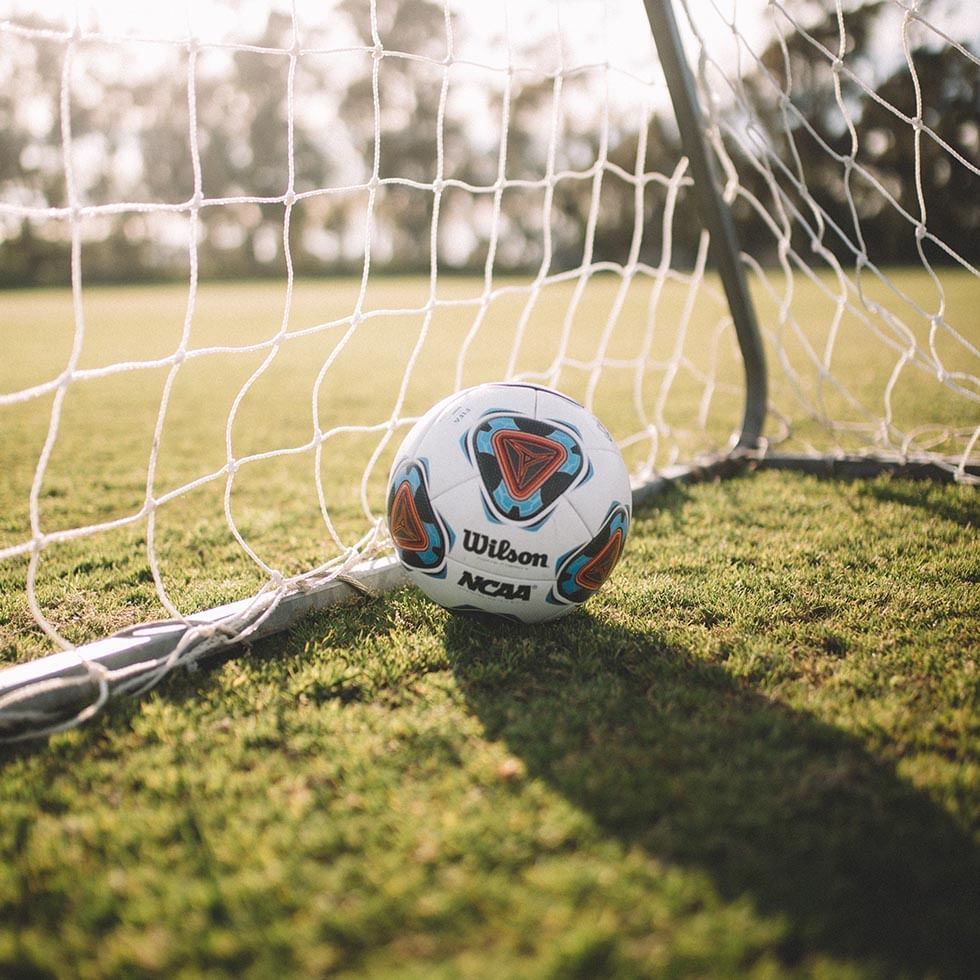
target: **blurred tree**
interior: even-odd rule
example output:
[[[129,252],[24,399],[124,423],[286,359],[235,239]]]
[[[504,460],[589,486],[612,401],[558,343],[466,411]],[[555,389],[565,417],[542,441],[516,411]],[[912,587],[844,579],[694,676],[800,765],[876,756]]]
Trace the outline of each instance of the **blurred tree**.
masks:
[[[66,192],[57,109],[63,53],[58,43],[33,43],[14,36],[4,39],[4,57],[0,58],[0,201],[25,207],[42,208],[64,206]],[[0,286],[61,282],[67,278],[67,239],[58,224],[35,218],[0,215]],[[40,29],[50,26],[38,18],[27,20],[26,26]]]
[[[441,64],[449,49],[443,6],[430,0],[410,0],[377,6],[377,24],[371,25],[372,7],[357,0],[343,0],[338,11],[348,19],[365,52],[363,73],[348,84],[341,98],[339,115],[361,160],[365,181],[374,175],[383,180],[395,180],[377,190],[373,211],[372,260],[393,269],[424,270],[430,265],[429,246],[434,196],[431,190],[411,184],[432,184],[438,176],[438,143],[463,146],[462,121],[440,115],[444,69]],[[368,198],[362,196],[355,210],[363,222]],[[375,62],[371,50],[378,44],[386,54]]]
[[[914,75],[895,46],[883,60],[878,39],[895,35],[895,25],[884,22],[896,13],[894,5],[877,0],[848,8],[845,15],[845,49],[841,59],[846,71],[835,72],[834,60],[840,49],[840,28],[836,11],[821,11],[803,33],[794,31],[770,42],[760,58],[760,67],[742,81],[763,134],[761,138],[788,166],[789,174],[774,166],[766,173],[753,168],[732,140],[728,142],[746,192],[734,205],[742,236],[756,251],[768,244],[768,259],[774,259],[778,242],[749,200],[754,196],[773,214],[773,188],[809,223],[817,242],[846,263],[867,246],[877,264],[918,262],[914,225],[890,204],[889,196],[917,222],[920,215],[915,181],[920,180],[927,211],[927,226],[968,260],[978,256],[978,177],[967,167],[962,167],[925,131],[919,140],[921,166],[916,174],[914,126],[916,85],[922,96],[924,124],[965,159],[977,160],[977,136],[980,119],[980,69],[952,47],[917,46],[911,53]],[[811,248],[810,234],[797,225],[791,234],[794,247],[805,255]],[[801,18],[813,13],[813,5],[802,0],[790,5]],[[948,262],[951,256],[932,247],[929,261]],[[779,93],[786,95],[793,108],[784,114],[779,104]],[[812,199],[821,213],[818,219],[800,189]],[[735,127],[745,123],[737,108],[733,116]],[[849,127],[852,123],[859,135],[855,146]],[[865,80],[870,92],[853,80],[852,75]]]
[[[644,191],[643,237],[638,259],[653,266],[661,260],[666,235],[670,236],[671,262],[683,266],[693,263],[697,250],[700,230],[692,195],[681,194],[676,206],[673,220],[668,228],[664,227],[665,186],[658,182],[649,182]],[[661,115],[654,113],[647,126],[641,160],[640,133],[628,129],[608,154],[609,162],[629,174],[655,172],[669,178],[683,155],[678,136],[670,132]],[[634,185],[611,174],[604,183],[603,192],[605,198],[600,209],[595,241],[596,259],[626,262],[632,242],[635,216]]]
[[[862,156],[868,167],[885,186],[893,190],[897,203],[917,221],[920,217],[916,175],[921,183],[926,226],[961,256],[977,265],[980,260],[980,175],[953,157],[935,138],[950,146],[960,159],[980,165],[980,68],[949,47],[940,51],[920,49],[912,54],[923,106],[923,120],[937,138],[922,132],[917,140],[914,127],[898,119],[882,103],[867,99],[861,120],[865,138]],[[918,260],[914,228],[892,208],[883,208],[871,219],[876,242],[891,243],[890,262],[912,262]],[[915,92],[907,66],[900,67],[878,88],[877,96],[910,119],[915,117]],[[929,245],[929,261],[949,261],[948,255]]]
[[[266,201],[230,203],[202,209],[201,218],[209,248],[203,249],[203,273],[220,276],[251,276],[283,273],[284,205],[267,200],[284,196],[289,184],[289,155],[287,113],[288,58],[281,52],[288,51],[292,42],[291,18],[273,11],[253,45],[273,53],[249,50],[234,52],[229,59],[215,59],[197,79],[197,122],[203,195],[205,199],[257,198]],[[301,156],[309,152],[302,131],[293,135],[301,144]],[[300,209],[295,209],[292,218],[301,224]]]
[[[354,38],[342,60],[307,51],[298,59],[289,102],[293,18],[272,10],[246,48],[201,47],[194,60],[182,44],[157,47],[159,61],[130,70],[117,43],[90,38],[72,47],[56,25],[36,19],[19,22],[50,33],[3,32],[0,62],[0,202],[38,209],[34,217],[0,214],[0,285],[67,282],[71,226],[66,216],[42,213],[67,204],[61,85],[68,76],[72,167],[78,198],[85,205],[114,205],[82,222],[85,279],[186,278],[197,143],[204,199],[223,203],[199,210],[198,255],[202,277],[283,274],[284,196],[292,167],[295,192],[324,190],[292,207],[289,232],[293,267],[298,273],[321,274],[359,270],[368,238],[368,184],[378,175],[369,234],[373,267],[415,272],[429,269],[435,180],[445,180],[436,235],[440,267],[480,272],[495,240],[494,265],[501,272],[538,272],[548,251],[548,273],[581,264],[590,234],[592,261],[627,261],[636,223],[637,120],[614,108],[605,121],[595,92],[602,88],[601,64],[553,77],[554,51],[512,29],[516,61],[541,70],[470,76],[445,63],[451,31],[460,50],[463,29],[436,0],[405,0],[372,8],[360,0],[340,0],[334,23]],[[739,169],[742,192],[733,204],[743,241],[761,260],[775,260],[778,242],[753,200],[772,215],[776,190],[812,228],[793,223],[791,241],[805,255],[813,238],[847,262],[864,241],[879,263],[917,262],[918,180],[928,227],[967,260],[976,261],[980,247],[980,179],[971,167],[980,156],[980,69],[953,46],[921,42],[911,52],[914,76],[896,45],[882,60],[880,37],[895,26],[896,7],[884,0],[845,4],[843,72],[833,72],[841,36],[836,12],[807,0],[784,0],[807,30],[772,39],[740,84],[766,142],[790,170],[755,168],[730,138],[728,147]],[[681,157],[678,138],[664,116],[652,115],[646,129],[641,170],[671,175]],[[644,189],[641,262],[657,263],[664,245],[664,186],[652,181]],[[700,231],[689,194],[683,193],[669,234],[674,264],[693,262]],[[722,109],[733,132],[743,132],[749,111],[738,101]],[[495,189],[502,145],[505,186],[495,211]],[[912,128],[917,88],[921,96],[923,132]],[[604,144],[606,165],[596,179],[593,168]],[[860,142],[852,148],[848,122],[859,126]],[[601,196],[594,228],[589,219],[595,193]],[[932,261],[952,259],[926,242]],[[849,77],[850,71],[873,88],[872,95]],[[796,109],[783,114],[781,91]],[[191,94],[196,125],[191,139]]]

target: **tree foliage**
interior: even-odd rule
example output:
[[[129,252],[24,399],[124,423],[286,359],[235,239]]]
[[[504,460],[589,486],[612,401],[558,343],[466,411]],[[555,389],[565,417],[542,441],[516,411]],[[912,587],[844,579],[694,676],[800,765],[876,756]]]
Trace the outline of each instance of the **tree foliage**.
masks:
[[[372,268],[428,271],[434,241],[440,267],[481,272],[489,256],[498,272],[557,271],[593,261],[658,263],[668,238],[674,264],[694,261],[700,232],[690,195],[680,194],[672,224],[664,227],[665,181],[647,182],[640,201],[630,174],[676,174],[682,151],[664,110],[638,120],[590,111],[602,71],[487,74],[482,89],[447,60],[465,29],[432,0],[378,5],[376,22],[360,0],[343,0],[335,14],[352,41],[341,58],[316,53],[290,58],[296,40],[291,19],[274,11],[247,47],[188,49],[176,44],[157,65],[134,74],[123,68],[120,51],[98,38],[71,45],[53,24],[21,22],[20,27],[51,28],[50,36],[0,33],[0,203],[35,209],[28,216],[0,210],[0,285],[65,282],[70,272],[69,179],[85,215],[78,224],[85,274],[91,280],[186,277],[193,243],[202,276],[282,275],[288,253],[295,272],[316,275],[360,270],[369,244]],[[848,260],[869,243],[879,264],[914,262],[924,246],[933,262],[951,258],[915,234],[920,219],[963,258],[977,260],[980,221],[980,85],[977,62],[954,48],[920,45],[888,67],[876,63],[876,40],[892,6],[877,0],[848,9],[843,52],[837,14],[797,3],[809,29],[772,40],[740,84],[770,147],[789,163],[785,170],[752,164],[732,138],[725,143],[741,182],[734,206],[742,237],[763,260],[775,259],[779,238],[766,218],[779,194],[805,220],[791,234],[795,249],[817,246]],[[720,110],[736,131],[747,107],[722,104]],[[644,231],[639,253],[633,256],[638,206]],[[526,42],[526,61],[548,59]],[[796,107],[784,114],[780,92]],[[850,125],[861,129],[854,145]]]
[[[787,169],[767,174],[748,166],[739,169],[745,194],[735,210],[745,239],[768,244],[770,260],[778,244],[758,212],[745,203],[753,197],[770,206],[775,188],[804,219],[794,231],[793,245],[804,252],[823,247],[845,262],[868,250],[879,264],[906,264],[920,261],[916,229],[920,221],[962,258],[976,263],[979,253],[977,233],[980,228],[980,180],[976,173],[980,158],[980,68],[955,48],[919,45],[910,52],[911,69],[899,46],[883,63],[875,43],[893,6],[877,0],[847,12],[843,52],[837,11],[823,12],[807,31],[772,40],[761,56],[759,69],[744,82],[755,113]],[[951,255],[926,242],[930,262],[949,262]],[[785,113],[778,96],[786,95],[793,109]]]

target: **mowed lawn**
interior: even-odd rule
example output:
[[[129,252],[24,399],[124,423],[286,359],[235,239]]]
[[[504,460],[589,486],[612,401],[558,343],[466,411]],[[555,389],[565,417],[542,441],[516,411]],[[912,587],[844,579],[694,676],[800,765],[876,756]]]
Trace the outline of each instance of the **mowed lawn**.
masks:
[[[642,437],[626,450],[632,467],[673,461],[679,451],[724,446],[740,418],[739,370],[729,328],[718,341],[719,297],[706,292],[689,311],[687,283],[671,282],[657,292],[657,318],[650,330],[651,285],[641,278],[621,297],[618,278],[598,277],[576,302],[576,282],[551,284],[531,295],[523,282],[503,281],[491,304],[482,305],[483,280],[458,277],[439,284],[438,305],[428,310],[429,284],[425,278],[384,279],[371,284],[359,308],[358,280],[299,281],[288,304],[283,282],[204,283],[189,314],[187,286],[85,289],[82,301],[84,336],[77,329],[70,292],[61,289],[0,295],[0,320],[12,341],[0,361],[0,395],[41,386],[36,398],[0,406],[0,548],[13,552],[0,568],[0,659],[37,655],[51,644],[32,627],[22,596],[30,557],[32,493],[39,529],[54,537],[37,560],[36,599],[54,627],[72,642],[83,642],[133,622],[166,614],[154,588],[150,549],[169,600],[184,613],[251,594],[267,579],[264,565],[288,576],[312,568],[356,543],[383,514],[385,484],[391,460],[411,421],[456,387],[521,374],[585,399],[620,438],[639,431]],[[40,481],[36,470],[55,417],[56,435]],[[59,539],[66,531],[114,525],[82,538]],[[70,364],[73,372],[62,394],[56,388]],[[156,501],[151,528],[145,504],[149,494]],[[650,437],[654,424],[674,434]],[[229,457],[237,468],[229,487]],[[636,362],[649,365],[639,379]]]
[[[512,976],[973,976],[980,953],[980,729],[977,697],[980,620],[980,499],[975,488],[880,480],[840,482],[762,471],[725,482],[678,487],[637,513],[625,558],[606,588],[582,610],[553,626],[523,629],[451,617],[409,590],[358,602],[192,673],[175,673],[147,697],[118,701],[81,729],[0,752],[0,976],[235,975]],[[147,493],[147,457],[167,366],[73,384],[37,509],[48,531],[136,514]],[[58,630],[78,641],[162,612],[148,568],[145,520],[52,548],[39,561],[37,600]],[[225,526],[224,478],[214,478],[162,508],[154,545],[167,588],[186,610],[246,593],[262,580]],[[232,499],[232,515],[259,556],[292,572],[336,549],[319,513],[311,451],[250,464]],[[178,373],[153,484],[157,493],[220,471],[226,460],[229,406],[269,349],[226,356],[227,376],[190,359]],[[288,343],[242,404],[231,435],[236,458],[310,437],[312,385],[337,330]],[[80,369],[173,352],[183,326],[179,287],[93,291]],[[324,431],[335,409],[371,426],[389,416],[402,372],[384,366],[409,354],[421,317],[410,314],[411,330],[365,341],[370,371],[352,355],[321,387]],[[4,329],[15,324],[21,361],[0,360],[0,392],[33,364],[32,385],[55,377],[69,354],[70,297],[55,291],[0,295]],[[53,397],[0,410],[0,549],[30,538],[30,488]],[[191,346],[275,335],[283,313],[281,288],[203,286]],[[361,533],[360,472],[378,433],[337,435],[328,501],[341,545]],[[23,600],[27,556],[0,563],[0,663],[26,659],[48,649]],[[446,339],[423,348],[404,414],[416,413],[456,369],[449,341],[467,330],[443,310]],[[300,284],[289,327],[298,329],[346,314],[357,284]],[[634,426],[615,394],[632,383],[627,369],[596,390],[597,407],[615,428]],[[583,331],[565,374],[574,393],[587,386],[596,337]],[[724,441],[739,404],[720,389],[737,379],[721,364],[714,439]],[[514,345],[488,341],[465,384],[505,367]],[[703,385],[682,370],[677,425],[702,403]],[[426,284],[392,281],[383,306],[412,305]],[[554,338],[536,347],[529,327],[526,369],[546,368]],[[393,445],[382,452],[365,492],[375,505]],[[615,296],[599,293],[589,314],[601,322]],[[613,335],[626,361],[636,340]]]
[[[373,280],[362,297],[357,279],[298,281],[288,298],[284,282],[202,283],[191,298],[186,285],[82,289],[79,320],[68,289],[0,293],[0,662],[23,660],[51,649],[24,600],[35,522],[48,542],[37,558],[33,594],[53,630],[77,644],[140,621],[170,615],[153,580],[156,575],[170,605],[184,614],[253,594],[274,570],[288,576],[308,570],[354,546],[383,515],[386,476],[395,451],[412,420],[456,387],[516,375],[550,384],[588,403],[621,442],[631,470],[643,471],[724,449],[741,422],[743,374],[719,284],[676,274],[662,282],[638,275],[627,288],[613,275],[549,283],[532,292],[522,280],[498,280],[489,302],[481,279],[453,276],[439,282],[434,304],[425,277]],[[955,270],[944,273],[942,293],[924,271],[894,273],[892,290],[862,279],[865,298],[894,307],[908,327],[839,310],[834,279],[753,282],[771,364],[769,436],[783,449],[830,448],[820,417],[835,419],[834,441],[845,451],[867,446],[887,427],[893,448],[912,433],[913,444],[949,454],[961,452],[978,420],[977,404],[943,384],[925,360],[935,354],[956,383],[976,389],[980,281]],[[921,317],[941,311],[966,340],[959,342]],[[13,392],[33,392],[34,397],[13,402]],[[785,420],[792,420],[794,436],[785,442]]]

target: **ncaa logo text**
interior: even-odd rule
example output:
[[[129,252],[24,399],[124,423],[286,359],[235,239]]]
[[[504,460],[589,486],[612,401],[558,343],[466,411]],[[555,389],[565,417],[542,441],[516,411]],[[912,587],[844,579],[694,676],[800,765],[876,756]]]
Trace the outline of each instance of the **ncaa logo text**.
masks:
[[[464,570],[457,584],[470,590],[489,597],[497,597],[510,600],[530,601],[531,595],[531,585],[497,581],[485,578],[481,575],[472,573],[468,570]]]

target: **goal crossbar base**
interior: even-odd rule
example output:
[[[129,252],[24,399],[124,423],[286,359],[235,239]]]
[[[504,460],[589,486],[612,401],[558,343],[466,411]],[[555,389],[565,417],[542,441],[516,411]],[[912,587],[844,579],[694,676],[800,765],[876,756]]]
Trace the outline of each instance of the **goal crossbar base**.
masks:
[[[207,637],[200,650],[188,649],[178,662],[185,667],[195,667],[202,657],[212,657],[245,643],[249,644],[287,630],[311,614],[364,595],[386,592],[406,583],[407,575],[395,557],[385,557],[360,563],[343,576],[313,587],[295,589],[283,595],[273,609],[244,635],[221,631],[222,624],[236,620],[252,606],[254,599],[242,600],[212,608],[182,620],[155,621],[128,628],[103,639],[0,670],[0,742],[11,742],[53,733],[77,722],[83,713],[94,713],[108,698],[121,693],[138,693],[152,686],[170,668],[172,659],[194,631]]]
[[[844,455],[836,456],[813,454],[770,453],[762,456],[754,462],[754,468],[762,470],[789,470],[833,479],[866,479],[887,474],[903,479],[924,480],[939,483],[976,482],[980,479],[980,466],[943,464],[928,460],[907,459],[864,455]]]

